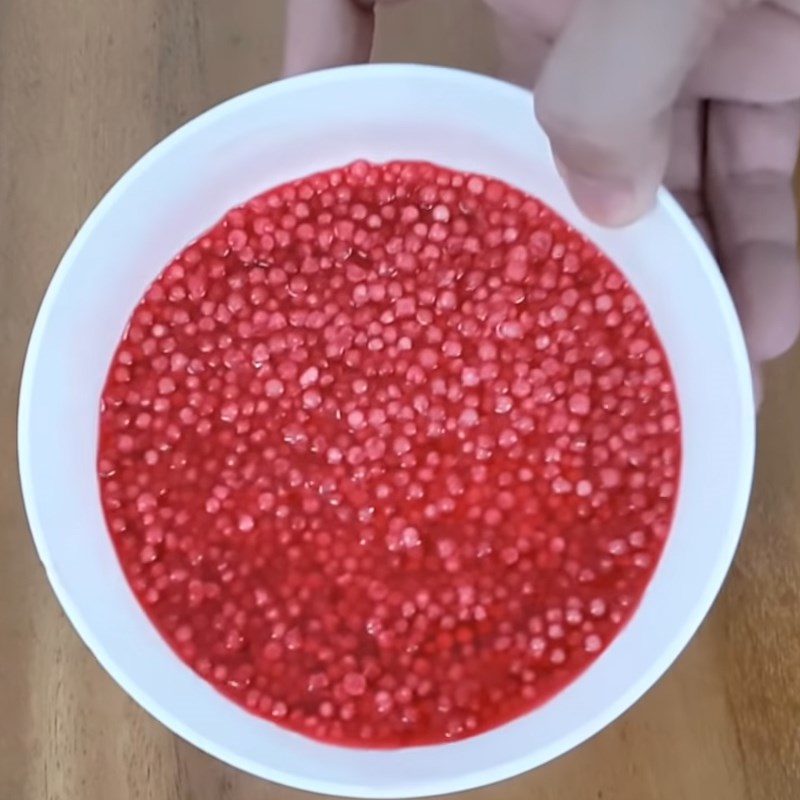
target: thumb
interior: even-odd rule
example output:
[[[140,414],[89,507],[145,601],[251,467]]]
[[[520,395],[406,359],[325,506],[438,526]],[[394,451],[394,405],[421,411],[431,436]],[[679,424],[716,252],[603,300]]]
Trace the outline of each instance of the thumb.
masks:
[[[286,8],[286,31],[282,75],[288,76],[324,68],[368,61],[370,54],[374,30],[374,0],[288,0]]]
[[[535,89],[536,115],[550,139],[557,165],[577,204],[589,217],[606,225],[628,224],[650,208],[665,171],[668,155],[671,110],[686,76],[728,11],[742,0],[579,0],[562,34],[551,50]]]

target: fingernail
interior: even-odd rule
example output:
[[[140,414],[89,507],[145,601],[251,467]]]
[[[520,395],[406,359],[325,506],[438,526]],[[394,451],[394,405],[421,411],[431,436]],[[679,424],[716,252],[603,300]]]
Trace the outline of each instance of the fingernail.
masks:
[[[636,201],[636,196],[633,186],[623,181],[605,178],[597,178],[572,171],[557,160],[557,168],[576,203],[589,218],[604,225],[617,226],[631,223],[640,213]]]

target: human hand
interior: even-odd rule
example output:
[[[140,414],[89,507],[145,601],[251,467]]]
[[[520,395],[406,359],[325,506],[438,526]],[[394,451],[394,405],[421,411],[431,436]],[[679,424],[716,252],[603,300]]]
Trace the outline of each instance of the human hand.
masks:
[[[577,203],[589,217],[611,226],[628,223],[647,211],[662,180],[670,188],[718,256],[740,316],[752,361],[756,395],[761,398],[760,365],[790,348],[800,329],[800,273],[797,255],[797,217],[792,182],[800,138],[800,0],[487,0],[495,16],[504,78],[535,88],[535,113],[550,139],[559,168]],[[289,0],[284,71],[287,75],[369,59],[374,25],[374,0]]]

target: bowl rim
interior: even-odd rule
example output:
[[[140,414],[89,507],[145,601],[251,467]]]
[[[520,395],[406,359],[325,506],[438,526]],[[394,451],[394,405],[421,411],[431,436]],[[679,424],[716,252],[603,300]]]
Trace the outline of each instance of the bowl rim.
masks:
[[[544,758],[519,758],[476,771],[465,770],[457,779],[440,779],[419,787],[410,779],[407,785],[375,790],[356,781],[334,783],[294,772],[289,773],[236,754],[185,724],[128,676],[87,622],[57,575],[36,506],[28,436],[33,378],[49,317],[57,301],[62,285],[85,241],[89,239],[99,222],[142,171],[180,145],[187,136],[246,105],[299,89],[370,76],[389,78],[408,76],[446,79],[468,85],[482,84],[497,92],[532,98],[531,92],[498,79],[469,71],[445,67],[400,63],[336,67],[265,84],[225,100],[180,126],[135,161],[101,198],[72,239],[53,274],[36,315],[24,360],[19,393],[17,444],[18,463],[24,507],[37,553],[57,598],[79,636],[112,679],[149,714],[174,733],[210,755],[248,773],[298,789],[330,795],[360,797],[420,797],[472,789],[512,777],[554,759],[587,740],[628,710],[665,672],[683,650],[707,614],[720,589],[738,545],[747,510],[755,456],[755,413],[749,360],[737,314],[718,267],[700,234],[669,192],[662,187],[658,191],[657,204],[686,239],[711,282],[732,346],[741,405],[741,451],[739,455],[738,490],[731,504],[727,536],[692,615],[687,617],[661,655],[606,711],[573,730],[572,735],[552,744]]]

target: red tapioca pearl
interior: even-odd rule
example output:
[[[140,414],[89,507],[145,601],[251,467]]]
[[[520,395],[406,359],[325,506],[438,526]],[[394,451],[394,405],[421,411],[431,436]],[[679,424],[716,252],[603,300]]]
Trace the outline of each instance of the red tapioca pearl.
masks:
[[[584,638],[584,649],[589,653],[594,653],[600,651],[602,648],[602,639],[596,634],[590,634]]]
[[[580,392],[576,392],[569,396],[567,404],[569,411],[573,414],[581,416],[586,416],[591,411],[591,402],[588,395]]]

